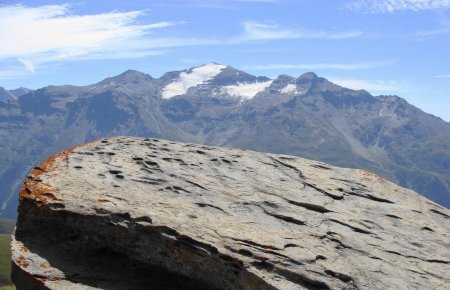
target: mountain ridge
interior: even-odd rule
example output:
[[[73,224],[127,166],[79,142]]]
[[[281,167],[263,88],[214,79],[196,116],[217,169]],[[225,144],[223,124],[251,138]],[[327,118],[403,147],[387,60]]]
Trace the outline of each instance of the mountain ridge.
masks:
[[[68,147],[100,138],[118,135],[129,135],[159,138],[301,156],[345,167],[366,168],[403,186],[414,189],[435,201],[450,207],[450,147],[450,124],[411,105],[401,98],[393,96],[373,96],[366,91],[346,89],[312,73],[306,73],[296,77],[281,75],[272,80],[265,77],[256,77],[229,66],[212,63],[181,71],[170,72],[156,78],[141,72],[130,70],[88,86],[50,86],[30,92],[7,102],[0,102],[0,168],[2,215],[14,216],[15,201],[11,203],[27,171],[33,166],[47,157]],[[184,93],[163,98],[163,89],[175,82],[173,93]]]

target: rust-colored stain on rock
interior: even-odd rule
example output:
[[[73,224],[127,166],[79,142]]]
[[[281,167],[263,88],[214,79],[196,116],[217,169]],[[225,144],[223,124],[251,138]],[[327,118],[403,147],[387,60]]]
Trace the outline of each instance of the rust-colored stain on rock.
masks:
[[[23,268],[27,268],[29,265],[29,263],[28,263],[23,255],[19,256],[19,257],[17,261],[18,265]]]
[[[32,169],[32,170],[26,179],[23,186],[20,191],[20,195],[19,199],[21,203],[22,202],[27,199],[30,199],[36,202],[39,207],[46,204],[50,201],[63,201],[54,195],[59,191],[46,183],[42,180],[43,175],[52,172],[55,168],[55,163],[59,160],[63,161],[67,163],[67,156],[77,147],[73,147],[64,151],[49,158],[39,165]]]

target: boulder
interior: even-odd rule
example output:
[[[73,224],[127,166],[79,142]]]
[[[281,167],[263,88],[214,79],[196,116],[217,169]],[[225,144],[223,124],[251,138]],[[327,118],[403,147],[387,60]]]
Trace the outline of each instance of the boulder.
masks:
[[[286,155],[278,155],[136,137],[115,137],[97,141],[69,149],[50,158],[30,172],[20,193],[19,215],[13,241],[13,269],[12,278],[18,289],[299,289],[450,289],[450,211],[409,190],[402,188],[368,171],[335,167],[324,163]]]

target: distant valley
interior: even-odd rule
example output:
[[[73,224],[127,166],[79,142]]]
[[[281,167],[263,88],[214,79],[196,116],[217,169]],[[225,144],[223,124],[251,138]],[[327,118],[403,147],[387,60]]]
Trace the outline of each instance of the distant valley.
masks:
[[[10,91],[0,88],[0,211],[2,217],[16,217],[17,193],[28,171],[46,158],[68,147],[100,138],[119,135],[142,136],[267,152],[289,154],[327,162],[338,166],[367,169],[403,186],[411,189],[450,209],[450,123],[422,111],[396,96],[373,96],[362,90],[352,90],[341,87],[311,73],[306,73],[296,78],[288,75],[281,75],[275,79],[254,76],[229,66],[212,63],[195,68],[167,73],[157,79],[138,71],[130,71],[89,86],[51,86],[32,91],[25,89]]]

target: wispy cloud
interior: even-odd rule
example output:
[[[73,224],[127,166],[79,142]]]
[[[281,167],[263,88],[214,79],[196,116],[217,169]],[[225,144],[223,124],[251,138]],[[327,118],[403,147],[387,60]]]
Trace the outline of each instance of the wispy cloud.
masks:
[[[347,9],[358,12],[367,13],[393,13],[399,11],[404,11],[408,10],[413,11],[427,10],[438,9],[444,9],[450,7],[450,0],[354,0],[356,1],[351,1],[344,4]]]
[[[435,29],[424,31],[417,32],[414,36],[432,36],[446,34],[450,32],[450,19],[445,15],[441,15],[440,26],[440,27]]]
[[[77,58],[87,59],[92,58],[124,58],[148,56],[163,53],[159,50],[155,50],[155,46],[159,48],[179,44],[180,41],[162,39],[158,41],[150,37],[153,30],[166,28],[172,26],[181,24],[184,22],[159,22],[147,24],[137,24],[137,19],[147,11],[114,12],[89,15],[74,15],[70,13],[70,5],[49,5],[37,7],[28,7],[20,5],[13,6],[0,6],[0,37],[3,41],[0,47],[0,60],[15,59],[22,63],[28,71],[33,72],[42,64],[54,61],[71,60]]]
[[[359,31],[330,32],[313,30],[301,28],[282,27],[276,23],[268,23],[248,21],[243,23],[244,32],[240,39],[241,40],[249,41],[250,40],[263,40],[286,39],[316,38],[331,39],[337,39],[354,38],[363,34]]]
[[[425,31],[420,31],[414,34],[414,36],[431,36],[445,34],[450,33],[450,25],[449,27],[445,27],[437,29]]]
[[[0,37],[3,41],[0,47],[0,66],[5,70],[9,69],[8,64],[14,63],[14,71],[17,71],[17,64],[21,67],[24,73],[33,73],[52,63],[80,60],[105,59],[118,59],[139,58],[164,54],[170,49],[177,47],[215,45],[232,45],[258,41],[266,41],[288,39],[341,39],[357,37],[363,33],[356,31],[331,32],[294,27],[285,27],[273,22],[259,22],[249,21],[242,23],[242,33],[226,38],[194,38],[170,37],[170,33],[166,33],[163,37],[157,31],[184,24],[182,21],[163,21],[152,23],[142,23],[141,18],[149,12],[144,10],[121,12],[117,11],[85,15],[72,14],[70,5],[49,5],[34,7],[20,5],[0,6]],[[278,3],[280,0],[233,0],[236,1]],[[334,64],[335,69],[357,69],[338,64]],[[317,69],[314,65],[308,69]],[[204,1],[195,1],[199,3]]]
[[[438,75],[432,77],[436,78],[450,78],[450,74],[445,74],[447,75]]]
[[[397,82],[393,81],[375,80],[368,80],[350,79],[334,78],[332,77],[328,79],[332,82],[344,87],[352,89],[359,90],[363,89],[371,92],[376,94],[383,93],[387,93],[391,94],[402,90],[403,86]]]
[[[35,66],[32,62],[26,59],[22,58],[18,58],[18,61],[25,66],[26,70],[30,72],[35,72],[36,67]]]
[[[393,64],[393,61],[386,61],[382,62],[368,62],[346,63],[314,63],[306,64],[308,63],[302,64],[275,64],[259,65],[255,65],[243,66],[247,69],[264,70],[294,69],[311,70],[320,70],[324,69],[341,70],[357,70],[368,69],[385,66]]]

